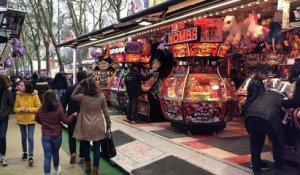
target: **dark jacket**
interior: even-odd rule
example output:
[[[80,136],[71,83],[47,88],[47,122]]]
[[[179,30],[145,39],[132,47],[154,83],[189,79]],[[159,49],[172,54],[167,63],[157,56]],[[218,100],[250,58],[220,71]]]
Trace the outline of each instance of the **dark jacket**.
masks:
[[[62,127],[61,122],[68,124],[77,118],[75,117],[77,116],[72,115],[69,117],[67,117],[67,116],[62,108],[61,106],[57,111],[49,112],[42,112],[41,108],[36,114],[35,117],[35,121],[41,124],[42,128],[42,134],[48,136],[60,136],[62,132]]]
[[[38,94],[41,101],[42,101],[42,97],[45,92],[50,89],[47,82],[46,81],[44,82],[37,82],[36,85],[35,89],[38,91]]]
[[[243,114],[247,109],[250,104],[257,98],[257,96],[265,92],[266,90],[264,85],[262,79],[261,79],[256,76],[250,80],[247,90],[247,97],[244,105],[242,109]]]
[[[8,120],[9,115],[12,113],[14,105],[14,102],[12,94],[10,89],[6,89],[6,90],[0,92],[0,121]]]
[[[68,116],[74,113],[75,112],[79,112],[80,106],[79,102],[72,99],[71,96],[78,84],[74,84],[76,85],[72,85],[67,88],[63,97],[63,100],[61,101],[62,105],[65,110],[67,109],[67,105],[68,107],[67,114]]]
[[[57,73],[53,81],[52,82],[52,86],[50,86],[54,89],[66,89],[67,87],[67,80],[64,74],[62,73]]]
[[[271,125],[278,137],[282,138],[282,130],[281,123],[284,116],[284,113],[281,106],[281,102],[284,97],[284,96],[277,92],[271,91],[265,91],[265,92],[258,96],[256,98],[248,107],[245,113],[246,121],[248,117],[258,117],[267,120]]]
[[[128,96],[128,97],[132,98],[137,97],[139,96],[142,90],[141,87],[141,82],[144,81],[148,80],[152,75],[152,74],[145,76],[144,76],[139,72],[135,70],[131,70],[125,77],[125,81],[126,89]]]
[[[281,104],[282,106],[283,107],[288,108],[292,108],[296,109],[296,108],[300,107],[300,81],[299,79],[296,81],[295,90],[292,98],[287,100],[282,100]]]

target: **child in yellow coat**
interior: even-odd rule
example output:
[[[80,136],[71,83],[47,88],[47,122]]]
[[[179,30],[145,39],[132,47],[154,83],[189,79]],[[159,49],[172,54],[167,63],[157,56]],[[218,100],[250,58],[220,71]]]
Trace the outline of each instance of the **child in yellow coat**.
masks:
[[[20,83],[20,90],[17,94],[14,107],[14,112],[16,113],[17,121],[20,127],[22,142],[22,147],[23,151],[22,160],[25,161],[28,159],[28,165],[32,166],[34,162],[33,159],[34,141],[35,119],[35,114],[38,110],[40,108],[41,104],[38,94],[38,92],[34,90],[32,83],[29,81],[24,81]],[[29,149],[29,158],[28,158],[27,147],[27,139],[28,137]]]

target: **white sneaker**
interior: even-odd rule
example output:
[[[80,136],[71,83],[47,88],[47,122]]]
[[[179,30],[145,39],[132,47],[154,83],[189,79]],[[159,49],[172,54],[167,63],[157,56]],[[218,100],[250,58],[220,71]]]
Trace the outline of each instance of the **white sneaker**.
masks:
[[[61,171],[61,166],[59,165],[55,171],[55,175],[59,175]]]
[[[3,156],[1,156],[0,161],[1,165],[3,166],[7,166],[8,164],[6,160]]]

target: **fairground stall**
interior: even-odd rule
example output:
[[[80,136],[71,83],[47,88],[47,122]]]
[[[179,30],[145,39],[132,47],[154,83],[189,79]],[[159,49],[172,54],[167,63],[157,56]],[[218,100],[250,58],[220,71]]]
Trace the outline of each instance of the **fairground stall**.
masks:
[[[143,56],[141,62],[143,66],[142,72],[145,76],[150,73],[153,75],[149,80],[142,82],[141,87],[142,87],[142,91],[138,99],[138,104],[137,109],[138,115],[137,117],[142,120],[148,122],[155,122],[164,120],[160,106],[160,104],[159,99],[155,98],[155,96],[153,93],[159,80],[159,73],[155,67],[156,64],[161,64],[159,63],[155,64],[155,60],[154,62],[154,66],[151,62],[151,45],[145,40],[140,45],[141,49],[136,49],[140,47],[135,43],[128,44],[127,51],[130,47],[131,48],[135,50],[142,50]]]
[[[115,70],[115,72],[108,83],[109,97],[110,104],[117,109],[125,113],[126,113],[127,108],[127,104],[128,98],[126,93],[126,89],[124,79],[128,69],[128,64],[125,63],[125,60],[127,56],[128,58],[128,54],[125,53],[125,42],[117,42],[113,43],[109,50],[111,56],[113,60],[113,62],[112,66]],[[138,55],[132,55],[138,57],[140,56]]]
[[[211,130],[215,130],[222,129],[226,126],[226,122],[232,119],[235,109],[234,105],[237,104],[237,97],[234,88],[228,79],[224,79],[225,75],[220,73],[221,64],[227,64],[226,58],[225,58],[230,47],[222,43],[222,19],[214,18],[216,19],[199,19],[195,20],[191,27],[185,27],[182,29],[174,30],[166,35],[166,40],[165,45],[169,45],[175,59],[176,57],[177,65],[163,83],[160,89],[161,93],[161,106],[165,117],[170,120],[173,126],[184,129],[188,131]],[[183,27],[183,24],[175,24]]]
[[[127,99],[126,88],[124,82],[124,78],[126,74],[129,70],[127,69],[133,64],[139,67],[141,73],[145,76],[150,73],[151,65],[150,66],[151,49],[151,45],[147,42],[140,39],[138,41],[132,42],[118,42],[114,43],[110,50],[111,57],[113,58],[116,71],[112,77],[109,83],[110,99],[111,104],[118,109],[126,113],[127,107]],[[142,82],[141,87],[142,87],[142,91],[139,98],[137,109],[139,119],[149,122],[160,121],[163,119],[159,101],[158,99],[155,99],[152,93],[153,87],[158,80],[158,72],[152,72],[153,76],[149,80]]]
[[[108,86],[110,80],[114,73],[114,69],[111,66],[112,61],[110,57],[109,56],[109,45],[108,45],[103,48],[99,48],[90,50],[90,54],[95,60],[95,64],[93,73],[93,77],[96,81],[99,86],[101,91],[104,95],[107,101],[108,105],[110,105],[109,97],[109,93]]]

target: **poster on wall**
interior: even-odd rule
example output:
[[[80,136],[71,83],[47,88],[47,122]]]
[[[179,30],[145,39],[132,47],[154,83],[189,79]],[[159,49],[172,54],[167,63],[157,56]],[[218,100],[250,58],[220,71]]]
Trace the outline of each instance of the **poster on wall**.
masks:
[[[221,42],[223,41],[222,34],[222,27],[223,23],[222,18],[211,18],[209,19],[199,19],[195,20],[194,25],[196,27],[200,27],[201,29],[201,33],[200,42]]]

